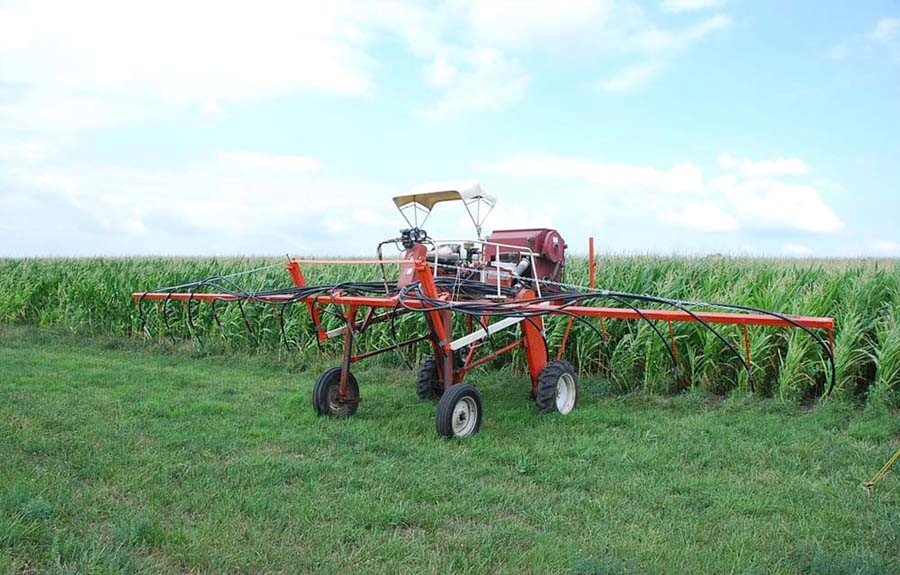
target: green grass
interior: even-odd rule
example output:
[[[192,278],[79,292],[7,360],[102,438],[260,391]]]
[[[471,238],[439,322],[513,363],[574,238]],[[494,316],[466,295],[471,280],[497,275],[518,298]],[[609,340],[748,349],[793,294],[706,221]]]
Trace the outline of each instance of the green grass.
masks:
[[[46,334],[30,328],[0,327],[0,572],[103,573],[129,572],[604,573],[900,573],[900,477],[890,474],[869,501],[860,486],[898,445],[900,419],[884,407],[862,410],[837,400],[808,409],[735,391],[723,399],[698,390],[668,398],[640,393],[617,398],[609,381],[585,377],[580,407],[569,416],[538,416],[525,396],[528,378],[508,368],[478,370],[471,375],[485,396],[486,419],[481,434],[462,441],[441,441],[434,432],[434,405],[415,399],[412,372],[394,366],[391,355],[358,371],[363,399],[358,415],[348,421],[315,418],[309,398],[314,377],[330,362],[316,354],[303,360],[232,354],[201,357],[189,347],[164,353],[139,341]]]
[[[190,340],[199,351],[218,353],[222,350],[308,352],[317,349],[304,305],[288,306],[280,316],[276,307],[257,304],[244,305],[253,333],[248,333],[237,305],[219,304],[223,336],[207,303],[191,306],[192,326],[187,320],[186,306],[176,302],[143,305],[149,329],[143,333],[137,308],[129,298],[129,293],[267,266],[264,270],[235,279],[247,290],[289,286],[283,260],[252,258],[126,258],[114,259],[0,259],[0,323],[34,325],[77,334],[146,338],[158,342]],[[834,316],[836,320],[836,396],[885,406],[900,407],[900,355],[896,352],[900,334],[900,260],[783,260],[711,257],[696,258],[604,257],[598,270],[598,287],[677,298],[744,304],[793,314]],[[720,341],[694,324],[675,324],[681,367],[675,370],[662,343],[644,322],[607,321],[604,326],[609,340],[604,344],[596,325],[575,324],[566,355],[583,374],[600,375],[610,380],[610,388],[621,394],[643,391],[665,394],[697,389],[719,394],[749,389],[749,381],[739,362]],[[807,402],[821,395],[826,371],[822,352],[804,333],[781,328],[751,328],[750,341],[757,394],[791,403]],[[308,282],[319,285],[377,278],[375,266],[305,266]],[[403,340],[426,330],[423,318],[415,314],[398,320],[397,336]],[[566,281],[587,285],[587,261],[576,257],[567,262]],[[392,342],[387,324],[375,325],[360,343],[369,348]],[[548,339],[554,348],[562,338],[566,318],[548,318]],[[721,328],[723,335],[743,350],[740,330],[732,325]],[[338,320],[326,315],[327,328],[339,326]],[[163,308],[171,329],[164,327]],[[520,362],[521,349],[512,355]],[[278,320],[285,321],[283,335]]]

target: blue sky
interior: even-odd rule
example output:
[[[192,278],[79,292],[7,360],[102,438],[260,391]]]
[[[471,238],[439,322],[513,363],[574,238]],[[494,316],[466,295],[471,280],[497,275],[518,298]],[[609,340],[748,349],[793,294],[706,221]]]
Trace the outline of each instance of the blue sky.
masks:
[[[591,234],[604,252],[816,256],[900,256],[900,6],[895,2],[784,2],[721,0],[594,1],[312,2],[22,2],[0,0],[0,256],[171,254],[366,254],[403,224],[389,198],[430,183],[474,179],[501,199],[486,228],[555,226],[578,252]],[[433,236],[471,236],[462,208],[443,204],[428,223]]]

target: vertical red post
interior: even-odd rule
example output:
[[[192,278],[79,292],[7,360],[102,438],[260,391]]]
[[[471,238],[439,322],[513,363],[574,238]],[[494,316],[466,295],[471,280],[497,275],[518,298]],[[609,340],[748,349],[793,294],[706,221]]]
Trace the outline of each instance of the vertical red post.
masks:
[[[750,342],[748,330],[747,325],[742,325],[743,337],[745,348],[746,361],[748,368],[752,368],[752,360]]]
[[[672,351],[677,367],[680,367],[680,358],[676,342],[676,339],[674,329],[673,322],[669,321],[668,326],[671,347]]]
[[[543,316],[525,317],[520,324],[524,342],[526,360],[532,381],[532,389],[536,391],[539,373],[547,366],[548,358],[547,347],[543,332]],[[523,289],[519,292],[515,299],[529,299],[537,296],[533,290]]]
[[[557,356],[557,360],[561,360],[564,355],[569,335],[574,322],[574,317],[569,317],[560,345]]]
[[[354,340],[354,327],[356,324],[357,306],[352,304],[345,306],[345,311],[346,325],[344,329],[344,335],[345,335],[338,395],[339,399],[347,399],[347,384],[350,367],[352,360]]]
[[[320,342],[324,342],[327,338],[326,333],[321,323],[318,309],[313,302],[307,300],[306,305],[313,321],[316,332],[317,338]],[[290,260],[286,266],[287,270],[290,274],[295,287],[306,287],[306,281],[299,264],[296,260]]]
[[[432,331],[431,337],[437,365],[442,365],[442,372],[444,388],[446,389],[453,385],[455,377],[455,367],[453,359],[453,353],[450,347],[450,340],[452,333],[452,319],[448,310],[429,310],[425,308],[425,314]],[[431,299],[437,299],[439,295],[428,262],[423,258],[418,258],[415,263],[415,269],[424,295]]]

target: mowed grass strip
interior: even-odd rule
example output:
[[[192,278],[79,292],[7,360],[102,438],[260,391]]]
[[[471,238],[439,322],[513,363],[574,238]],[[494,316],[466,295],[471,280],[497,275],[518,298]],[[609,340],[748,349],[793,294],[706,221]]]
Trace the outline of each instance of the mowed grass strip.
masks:
[[[485,399],[486,419],[480,435],[461,441],[441,441],[434,432],[434,405],[415,399],[412,373],[384,362],[358,369],[363,401],[357,416],[346,421],[316,418],[308,400],[314,378],[328,364],[319,359],[299,370],[263,357],[204,357],[145,350],[142,344],[44,335],[29,328],[0,328],[0,572],[113,572],[618,573],[900,573],[900,477],[888,476],[869,501],[861,485],[897,446],[900,427],[896,413],[883,409],[859,410],[834,400],[808,410],[737,394],[719,400],[698,391],[671,398],[639,395],[611,399],[600,380],[583,380],[581,405],[569,416],[538,416],[526,396],[527,378],[506,368],[472,373]]]

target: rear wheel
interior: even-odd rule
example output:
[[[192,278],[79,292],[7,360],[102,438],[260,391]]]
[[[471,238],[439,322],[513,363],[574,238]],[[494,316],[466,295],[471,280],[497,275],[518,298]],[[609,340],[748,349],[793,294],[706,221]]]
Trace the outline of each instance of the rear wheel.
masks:
[[[438,405],[436,420],[436,426],[438,434],[445,437],[464,437],[472,435],[479,431],[483,417],[482,403],[479,392],[474,386],[466,384],[457,384],[450,387],[443,395]]]
[[[577,375],[573,366],[568,361],[556,360],[548,363],[538,376],[538,383],[535,400],[539,413],[546,413],[557,411],[562,414],[568,414],[576,407],[578,395]]]
[[[440,398],[443,392],[443,386],[439,378],[434,356],[431,355],[423,357],[418,373],[416,384],[416,392],[419,399],[426,400],[432,400]]]
[[[416,393],[420,400],[437,400],[443,395],[444,389],[436,362],[433,355],[428,355],[423,358],[418,371],[416,385]],[[464,353],[460,350],[453,352],[454,356],[455,368],[458,369],[464,365],[465,361]]]
[[[360,395],[357,381],[351,372],[347,373],[346,397],[340,399],[339,394],[341,371],[341,367],[334,367],[323,372],[316,381],[312,395],[312,402],[317,415],[323,415],[339,417],[353,416],[357,411]]]

